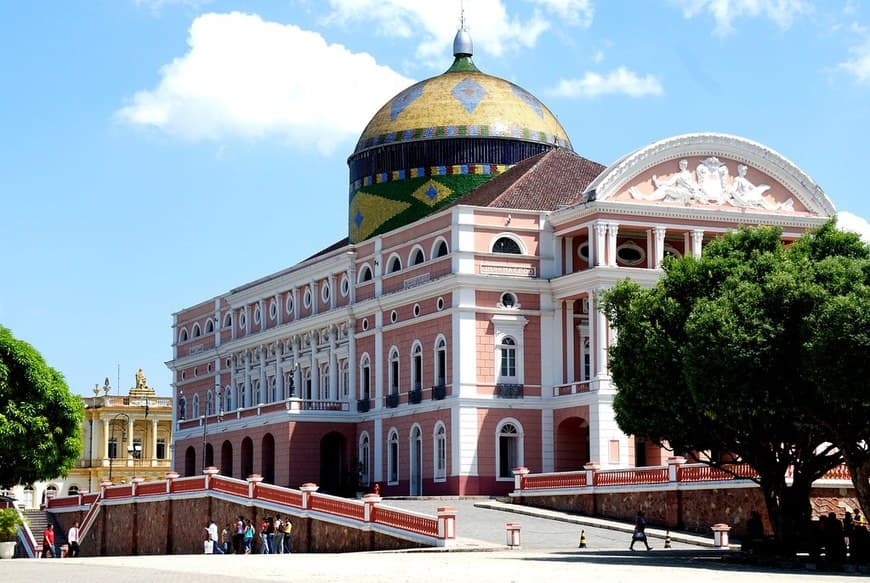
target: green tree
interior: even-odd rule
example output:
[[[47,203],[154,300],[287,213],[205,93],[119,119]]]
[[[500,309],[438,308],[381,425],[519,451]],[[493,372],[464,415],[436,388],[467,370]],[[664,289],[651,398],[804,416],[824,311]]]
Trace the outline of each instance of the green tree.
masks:
[[[869,356],[865,347],[836,355],[830,351],[843,349],[838,331],[830,328],[863,308],[846,299],[849,310],[837,310],[849,273],[860,272],[860,240],[837,231],[831,222],[790,247],[783,245],[779,228],[740,229],[710,243],[699,260],[690,257],[665,263],[664,276],[653,289],[643,289],[631,282],[621,282],[605,295],[604,309],[618,333],[618,342],[611,350],[611,370],[618,389],[614,404],[617,421],[624,432],[645,436],[678,452],[726,452],[751,465],[758,476],[748,476],[760,485],[775,534],[786,549],[793,549],[810,520],[809,494],[812,482],[840,463],[860,426],[867,433],[865,408],[853,425],[855,430],[836,439],[831,418],[841,407],[825,408],[827,388],[817,372],[836,357],[864,363]],[[842,408],[866,407],[866,386],[856,377],[850,384],[838,387],[838,393],[854,395]],[[698,460],[722,467],[719,456]],[[868,333],[856,324],[855,336]],[[791,470],[791,484],[785,480]]]
[[[62,374],[48,366],[38,351],[26,342],[14,338],[10,330],[0,325],[0,485],[6,486],[50,479],[66,474],[74,464],[82,450],[81,425],[84,413],[81,399],[70,393]]]

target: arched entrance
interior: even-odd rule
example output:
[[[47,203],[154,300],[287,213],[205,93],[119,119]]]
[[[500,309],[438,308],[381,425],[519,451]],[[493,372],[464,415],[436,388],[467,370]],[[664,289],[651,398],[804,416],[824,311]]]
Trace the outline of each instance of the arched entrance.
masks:
[[[245,479],[249,476],[254,473],[253,464],[253,443],[251,437],[245,437],[242,442],[241,447],[241,478]]]
[[[569,471],[582,469],[585,464],[589,462],[589,427],[587,421],[579,417],[569,417],[558,424],[556,435],[555,472]]]
[[[205,460],[204,467],[215,466],[214,457],[214,450],[212,444],[208,443],[205,447]]]
[[[265,483],[275,483],[275,443],[274,438],[271,433],[267,433],[262,440],[261,447],[262,469],[262,475]]]
[[[223,476],[232,477],[233,475],[232,471],[233,467],[233,447],[230,441],[227,440],[223,442],[221,450],[221,463],[220,472]]]
[[[320,446],[320,472],[319,491],[333,494],[342,494],[342,487],[347,473],[346,462],[346,438],[338,432],[330,432],[321,439]]]
[[[410,481],[409,496],[422,496],[422,433],[419,426],[415,425],[411,431],[410,444]]]
[[[192,476],[197,473],[196,468],[196,454],[194,446],[188,446],[185,451],[184,476]]]

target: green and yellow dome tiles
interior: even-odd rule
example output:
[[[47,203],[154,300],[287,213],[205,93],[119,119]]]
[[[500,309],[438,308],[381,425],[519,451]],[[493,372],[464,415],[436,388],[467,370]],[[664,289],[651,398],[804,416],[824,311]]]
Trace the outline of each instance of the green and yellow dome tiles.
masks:
[[[567,134],[550,110],[526,90],[508,81],[480,72],[471,60],[471,39],[463,28],[454,41],[455,62],[445,73],[412,85],[384,104],[367,125],[348,161],[350,173],[349,239],[354,243],[415,221],[440,209],[523,159],[555,147],[572,148]]]

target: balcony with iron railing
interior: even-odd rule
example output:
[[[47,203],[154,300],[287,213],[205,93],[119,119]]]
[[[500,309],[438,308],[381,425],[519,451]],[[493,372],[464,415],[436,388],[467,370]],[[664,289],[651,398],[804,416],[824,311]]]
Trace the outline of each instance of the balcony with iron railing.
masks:
[[[523,384],[513,383],[498,383],[496,386],[496,396],[500,398],[519,399],[523,399]]]
[[[394,408],[398,407],[399,403],[399,393],[392,393],[387,395],[385,399],[387,408]]]
[[[421,403],[422,399],[422,388],[420,383],[415,383],[414,388],[409,391],[408,398],[409,403],[413,404],[417,404]]]
[[[431,396],[432,400],[443,400],[446,396],[446,385],[443,383],[439,383],[441,384],[434,385],[431,390]]]
[[[357,412],[361,413],[365,413],[369,412],[370,408],[370,400],[368,397],[363,399],[359,399],[357,402]]]

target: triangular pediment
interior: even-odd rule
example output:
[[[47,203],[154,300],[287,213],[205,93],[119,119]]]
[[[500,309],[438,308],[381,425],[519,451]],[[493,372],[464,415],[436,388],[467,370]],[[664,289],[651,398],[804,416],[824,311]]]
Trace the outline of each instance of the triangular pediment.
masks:
[[[587,200],[650,205],[661,207],[694,207],[725,212],[777,214],[801,216],[832,216],[836,209],[818,185],[794,164],[770,149],[748,140],[721,134],[691,134],[660,141],[626,156],[607,168],[587,189]]]

